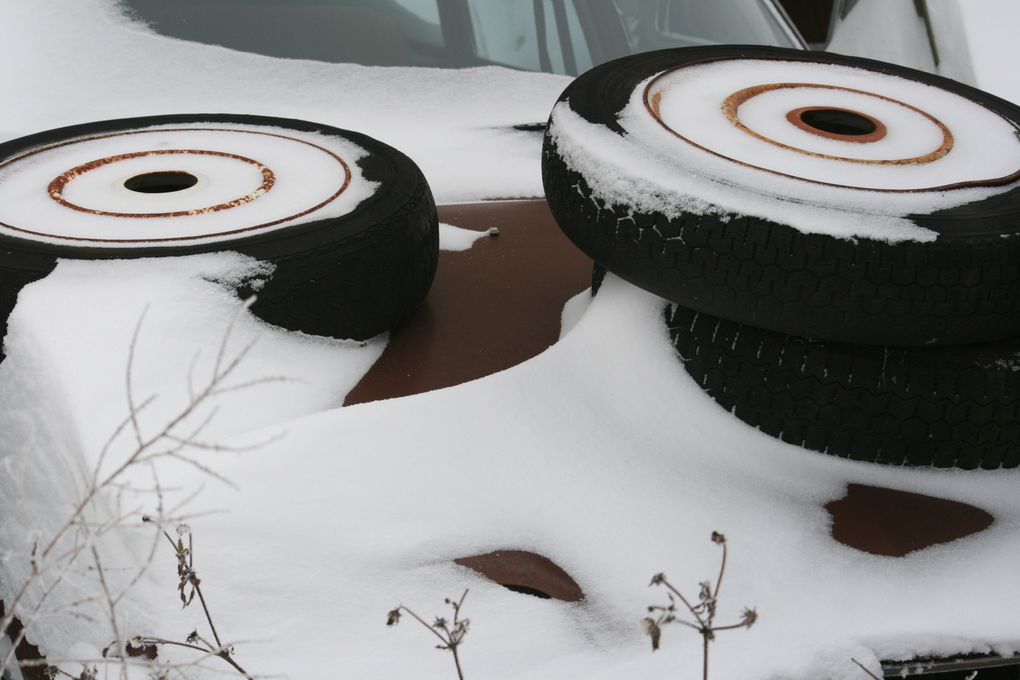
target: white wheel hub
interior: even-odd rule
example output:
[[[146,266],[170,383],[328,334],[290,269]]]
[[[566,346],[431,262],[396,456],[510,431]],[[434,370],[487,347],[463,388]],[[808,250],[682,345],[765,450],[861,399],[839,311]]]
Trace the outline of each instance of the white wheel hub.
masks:
[[[373,192],[375,185],[362,177],[355,161],[366,152],[343,138],[272,127],[216,123],[150,127],[77,138],[39,148],[0,161],[0,230],[20,238],[103,246],[156,246],[176,242],[228,240],[238,234],[270,230],[303,220],[347,214]]]
[[[960,187],[1002,184],[1020,177],[1020,150],[1014,125],[994,112],[955,93],[896,76],[830,64],[752,59],[730,59],[689,64],[659,74],[646,83],[643,100],[648,113],[675,142],[692,145],[736,164],[822,184],[882,191],[934,191]]]

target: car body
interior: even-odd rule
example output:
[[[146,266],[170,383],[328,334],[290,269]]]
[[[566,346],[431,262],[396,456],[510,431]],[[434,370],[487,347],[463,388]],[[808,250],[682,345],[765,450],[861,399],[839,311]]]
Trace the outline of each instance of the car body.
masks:
[[[437,15],[461,23],[431,28],[406,2],[389,1],[426,40],[441,38],[477,68],[365,66],[332,54],[321,2],[295,26],[296,9],[278,6],[252,24],[237,19],[237,3],[195,3],[192,16],[166,2],[51,1],[43,13],[35,3],[12,3],[0,33],[25,64],[3,80],[11,104],[0,120],[6,138],[86,120],[187,112],[249,113],[320,121],[373,135],[412,156],[433,186],[442,223],[476,232],[465,250],[443,250],[433,291],[419,315],[388,338],[348,345],[269,330],[241,313],[240,332],[264,343],[247,378],[297,376],[225,404],[208,437],[259,449],[215,462],[214,489],[187,507],[201,571],[219,625],[236,639],[272,639],[237,646],[261,671],[310,676],[449,676],[447,661],[410,634],[385,631],[381,614],[398,602],[429,608],[469,583],[474,627],[463,652],[467,664],[496,677],[655,677],[700,667],[694,636],[648,658],[638,622],[657,596],[644,587],[657,571],[721,579],[710,532],[723,531],[731,542],[724,613],[759,604],[763,624],[719,642],[717,677],[861,677],[850,656],[891,673],[919,671],[904,661],[969,654],[1007,656],[1019,646],[1010,604],[997,603],[984,581],[1008,576],[1014,549],[998,550],[1016,536],[1012,474],[993,479],[885,468],[831,459],[771,440],[731,419],[689,384],[661,328],[661,301],[615,279],[591,302],[591,263],[560,234],[544,202],[538,163],[545,119],[570,76],[615,55],[607,39],[580,50],[589,12],[618,16],[617,50],[627,42],[626,9],[653,3],[440,2]],[[49,451],[58,461],[44,471],[55,487],[50,498],[39,498],[30,457],[15,458],[43,533],[76,487],[60,470],[99,467],[96,453],[124,414],[125,373],[137,391],[180,397],[193,354],[215,348],[236,302],[207,281],[229,279],[238,262],[210,259],[190,263],[116,262],[105,268],[67,263],[20,298],[0,375],[9,450]],[[194,608],[175,613],[173,559],[148,575],[126,619],[138,626],[204,626]],[[58,613],[28,631],[44,655],[95,660],[104,634],[76,626]],[[548,7],[549,24],[513,41],[494,39],[513,14],[471,20],[470,7],[490,12]],[[393,23],[375,19],[344,35],[387,65],[409,50],[388,48]],[[777,42],[803,46],[777,3],[739,2]],[[583,603],[522,601],[520,592],[549,592],[564,572],[583,593]],[[524,551],[555,562],[503,563],[511,575],[464,564],[500,552]],[[990,531],[953,522],[971,507],[987,507],[997,520]],[[164,486],[195,487],[195,470],[171,469],[159,477]],[[130,534],[103,548],[125,562],[140,540]],[[509,57],[544,31],[556,49],[530,49],[525,62]],[[272,32],[308,38],[252,53]],[[9,522],[0,538],[24,548],[21,526]],[[207,31],[215,14],[230,38],[220,42]],[[656,3],[711,12],[717,3]],[[166,611],[150,616],[170,583]],[[562,75],[521,71],[538,65]],[[156,428],[162,404],[145,424]],[[664,47],[662,30],[647,46]]]

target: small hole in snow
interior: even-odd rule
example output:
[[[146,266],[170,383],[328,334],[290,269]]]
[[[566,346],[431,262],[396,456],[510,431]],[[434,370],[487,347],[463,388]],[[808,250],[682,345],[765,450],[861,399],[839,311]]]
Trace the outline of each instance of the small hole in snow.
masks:
[[[535,588],[520,585],[502,584],[505,588],[514,592],[530,595],[543,599],[551,599],[551,595]]]
[[[185,190],[195,185],[199,181],[196,176],[184,171],[161,171],[141,174],[132,177],[125,181],[124,185],[128,190],[140,193],[170,193]]]
[[[839,135],[860,136],[872,134],[878,129],[873,121],[864,116],[851,111],[840,109],[823,109],[809,109],[800,113],[801,120],[807,125],[821,131]]]

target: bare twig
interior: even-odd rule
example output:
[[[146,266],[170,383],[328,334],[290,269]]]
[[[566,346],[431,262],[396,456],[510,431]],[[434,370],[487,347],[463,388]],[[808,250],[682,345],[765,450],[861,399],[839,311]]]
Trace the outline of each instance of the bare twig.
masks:
[[[880,678],[867,668],[864,665],[854,658],[851,658],[851,661],[859,667],[868,675],[874,680],[884,680]]]
[[[141,578],[155,553],[157,542],[153,542],[147,562],[136,570],[127,585],[114,592],[107,578],[108,569],[102,564],[94,539],[139,513],[138,508],[124,512],[123,494],[144,492],[122,482],[123,474],[131,467],[144,463],[152,467],[159,523],[165,521],[163,492],[153,463],[158,459],[169,458],[185,463],[228,484],[232,483],[201,462],[183,454],[184,450],[238,452],[256,449],[264,443],[248,446],[226,446],[203,441],[198,437],[215,415],[215,408],[209,410],[196,427],[188,425],[214,396],[285,379],[275,376],[226,384],[253,347],[254,341],[247,343],[237,354],[228,354],[231,335],[237,320],[254,300],[250,298],[237,310],[221,338],[211,374],[205,384],[196,384],[194,375],[199,355],[194,357],[188,371],[188,401],[154,433],[146,433],[139,415],[156,401],[157,394],[138,401],[134,377],[134,369],[141,333],[148,308],[139,316],[130,340],[124,380],[128,414],[116,427],[99,452],[98,460],[67,519],[48,539],[36,541],[29,558],[29,574],[6,604],[4,615],[0,619],[0,631],[8,631],[17,615],[22,624],[9,649],[0,660],[0,672],[9,665],[31,622],[44,614],[43,606],[85,550],[90,551],[103,596],[78,598],[52,611],[63,611],[91,603],[105,602],[108,618],[116,640],[114,647],[124,675],[127,669],[123,640],[116,618],[116,606]],[[244,677],[251,678],[232,657],[232,650],[221,643],[196,577],[192,596],[198,595],[216,643],[204,652],[221,657]],[[102,522],[94,521],[87,516],[98,499],[108,492],[115,492],[115,517]],[[109,470],[104,470],[115,443],[128,431],[134,440],[131,450]],[[94,677],[96,663],[74,660],[84,665],[80,678]],[[29,611],[20,606],[30,591],[38,592]],[[33,587],[40,581],[48,581],[40,592]],[[192,559],[189,555],[188,565],[193,575]],[[45,577],[55,571],[55,578]]]

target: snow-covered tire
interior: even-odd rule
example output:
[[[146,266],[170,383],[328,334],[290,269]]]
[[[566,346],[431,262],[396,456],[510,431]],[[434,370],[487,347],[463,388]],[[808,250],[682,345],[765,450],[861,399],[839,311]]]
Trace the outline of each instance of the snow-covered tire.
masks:
[[[985,342],[1020,335],[1020,109],[1016,105],[948,79],[889,64],[845,56],[761,47],[716,46],[643,53],[604,64],[580,76],[565,90],[550,117],[543,150],[543,181],[552,213],[568,237],[588,255],[622,278],[675,302],[711,314],[784,333],[848,342],[909,346]],[[918,100],[902,113],[938,104],[956,143],[939,160],[903,168],[894,163],[848,188],[799,174],[803,154],[745,133],[730,119],[713,132],[726,140],[723,127],[753,149],[767,148],[775,167],[749,167],[750,161],[707,148],[713,138],[694,143],[660,123],[669,108],[681,121],[689,101],[683,98],[684,80],[671,81],[678,90],[650,105],[662,78],[680,78],[689,69],[731,69],[722,80],[697,75],[698,88],[723,91],[784,76],[788,80],[831,74],[834,92],[843,83],[873,83],[883,107],[896,107],[887,92]],[[827,164],[867,165],[812,156],[808,169],[833,174]],[[826,86],[803,86],[799,103],[810,103]],[[820,137],[826,147],[858,149],[859,144]],[[703,115],[726,117],[716,102]],[[921,167],[926,176],[919,179],[907,173]],[[870,93],[858,97],[866,107]],[[928,121],[922,109],[914,118]]]
[[[412,313],[429,291],[438,260],[438,221],[431,191],[418,167],[402,153],[365,135],[305,121],[248,115],[190,114],[111,120],[51,130],[0,144],[0,324],[5,324],[21,287],[50,273],[58,258],[93,260],[177,256],[226,250],[240,252],[275,266],[273,274],[260,290],[252,312],[272,324],[317,335],[365,339],[395,326]]]
[[[709,396],[744,422],[772,436],[801,447],[846,458],[897,465],[971,468],[1008,468],[1020,466],[1020,340],[956,347],[899,348],[814,341],[731,322],[679,306],[670,306],[665,315],[672,341],[686,370]]]

